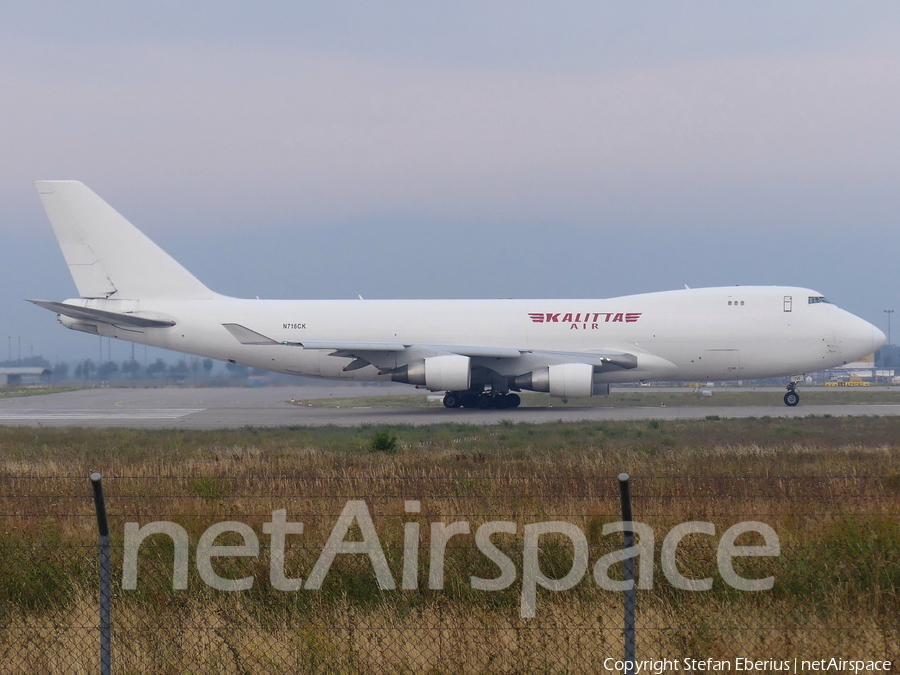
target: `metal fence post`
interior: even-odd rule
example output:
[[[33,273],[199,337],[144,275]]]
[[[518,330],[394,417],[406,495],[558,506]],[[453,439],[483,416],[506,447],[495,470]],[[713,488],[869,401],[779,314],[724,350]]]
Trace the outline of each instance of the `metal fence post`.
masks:
[[[624,591],[624,650],[625,672],[634,672],[635,668],[635,596],[634,571],[635,557],[629,557],[624,560],[624,573],[623,578],[626,583],[631,582],[630,587]],[[618,477],[622,517],[622,521],[629,524],[633,522],[630,486],[630,476],[626,473],[620,473]],[[634,547],[634,530],[630,526],[623,530],[623,549]]]
[[[98,549],[99,553],[100,647],[100,669],[101,675],[111,675],[111,621],[110,617],[111,583],[109,529],[106,506],[102,485],[102,478],[100,473],[95,472],[90,474],[99,535]]]

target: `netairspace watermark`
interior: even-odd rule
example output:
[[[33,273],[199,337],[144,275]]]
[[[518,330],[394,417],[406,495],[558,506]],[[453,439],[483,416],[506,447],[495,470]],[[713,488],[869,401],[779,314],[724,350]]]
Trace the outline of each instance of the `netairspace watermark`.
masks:
[[[830,671],[855,673],[870,672],[887,672],[892,670],[892,662],[885,660],[851,660],[835,658],[827,658],[810,660],[797,658],[783,659],[766,659],[762,660],[740,657],[726,660],[688,658],[626,661],[613,658],[605,658],[602,663],[604,670],[632,675],[662,675],[669,672],[776,672],[794,673]]]
[[[270,583],[275,590],[290,592],[320,589],[337,555],[368,556],[378,586],[383,590],[396,590],[398,582],[390,569],[366,501],[348,500],[307,578],[286,576],[284,562],[288,535],[303,535],[304,523],[287,521],[286,509],[275,510],[261,528],[270,538]],[[562,520],[527,524],[522,527],[522,555],[520,617],[535,618],[538,587],[555,592],[567,591],[582,581],[589,567],[589,549],[586,535],[577,525]],[[593,564],[592,577],[600,588],[612,591],[653,588],[655,538],[652,528],[644,523],[619,521],[603,525],[602,536],[630,530],[635,532],[639,541],[633,546],[603,555]],[[201,534],[195,554],[197,572],[204,583],[215,589],[232,592],[249,590],[255,582],[252,576],[235,579],[221,577],[213,570],[213,558],[260,556],[260,539],[252,527],[242,522],[228,521],[213,524]],[[775,530],[763,522],[745,521],[731,526],[722,534],[717,547],[717,567],[723,581],[737,590],[752,592],[768,590],[774,586],[774,576],[758,579],[745,579],[734,570],[734,557],[780,556],[780,542]],[[142,526],[135,522],[125,523],[122,589],[136,590],[138,579],[138,551],[146,537],[158,534],[170,537],[174,547],[172,585],[175,590],[188,588],[190,542],[186,530],[175,522],[157,521]],[[490,592],[508,589],[520,576],[514,561],[491,541],[496,534],[519,535],[519,525],[509,521],[491,521],[478,526],[474,536],[477,549],[498,568],[499,575],[493,578],[469,577],[472,589]],[[659,558],[663,575],[672,586],[687,591],[710,591],[714,578],[685,578],[676,565],[678,547],[687,535],[716,535],[715,524],[696,520],[675,525],[664,537]],[[472,534],[469,521],[461,520],[452,523],[434,522],[430,525],[428,589],[444,589],[444,560],[448,542],[455,536]],[[563,577],[555,578],[543,574],[538,561],[542,537],[567,538],[572,547],[571,567]],[[405,525],[400,589],[418,590],[420,523],[406,521]],[[609,568],[629,558],[637,558],[638,582],[610,579]],[[762,536],[765,545],[735,545],[738,536],[753,531]],[[215,545],[216,538],[226,533],[235,533],[242,538],[242,545]],[[406,513],[417,514],[422,509],[417,499],[405,501]],[[355,524],[362,539],[347,542],[347,536]]]

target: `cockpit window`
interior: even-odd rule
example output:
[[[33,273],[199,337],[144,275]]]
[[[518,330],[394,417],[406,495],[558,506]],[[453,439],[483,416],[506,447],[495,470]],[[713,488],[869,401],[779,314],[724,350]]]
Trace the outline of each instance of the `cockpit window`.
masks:
[[[808,301],[809,304],[815,304],[822,303],[831,304],[829,300],[822,296],[809,296]]]

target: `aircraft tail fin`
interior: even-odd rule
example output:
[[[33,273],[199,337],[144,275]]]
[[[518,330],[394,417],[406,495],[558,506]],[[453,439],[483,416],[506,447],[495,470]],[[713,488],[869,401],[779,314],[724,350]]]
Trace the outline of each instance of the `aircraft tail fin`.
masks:
[[[84,184],[77,181],[36,181],[36,186],[80,296],[86,298],[142,299],[148,298],[187,299],[211,298],[217,295],[207,287]]]

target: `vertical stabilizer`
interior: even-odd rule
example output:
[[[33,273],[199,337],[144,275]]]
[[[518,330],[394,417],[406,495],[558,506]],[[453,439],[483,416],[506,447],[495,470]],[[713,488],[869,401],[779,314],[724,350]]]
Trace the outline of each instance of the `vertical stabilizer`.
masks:
[[[77,181],[35,181],[38,191],[80,296],[86,298],[140,299],[149,298],[194,299],[215,297],[214,293],[85,185]]]

